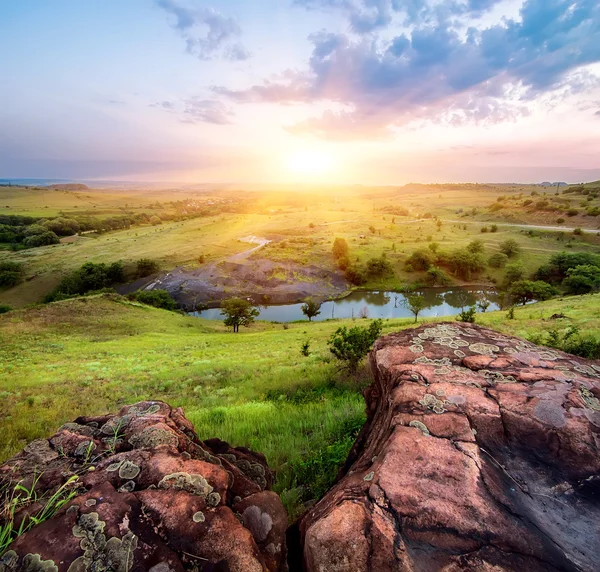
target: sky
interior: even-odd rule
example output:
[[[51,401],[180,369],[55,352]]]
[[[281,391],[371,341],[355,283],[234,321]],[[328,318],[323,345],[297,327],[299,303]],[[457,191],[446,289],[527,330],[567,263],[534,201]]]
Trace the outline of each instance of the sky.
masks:
[[[51,178],[223,183],[400,185],[410,182],[578,182],[600,179],[600,2],[596,0],[45,0],[3,0],[0,11],[0,177]]]

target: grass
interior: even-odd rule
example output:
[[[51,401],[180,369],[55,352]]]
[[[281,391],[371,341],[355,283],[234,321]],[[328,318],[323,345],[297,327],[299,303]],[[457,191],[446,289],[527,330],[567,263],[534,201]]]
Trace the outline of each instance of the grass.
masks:
[[[323,494],[345,456],[366,416],[361,390],[370,381],[366,368],[354,379],[342,374],[328,351],[327,340],[343,321],[299,322],[286,325],[260,322],[234,335],[221,324],[144,306],[116,296],[106,295],[65,301],[0,315],[0,398],[3,404],[0,414],[0,459],[7,459],[35,438],[51,435],[62,424],[78,416],[116,411],[122,405],[145,399],[160,399],[184,408],[201,438],[219,437],[237,446],[247,446],[264,453],[277,474],[275,490],[281,494],[292,517],[300,513],[303,502]],[[515,320],[507,320],[505,311],[477,315],[477,322],[524,338],[559,327],[578,326],[582,332],[600,332],[600,294],[549,301],[515,309]],[[384,333],[412,326],[411,319],[384,320]],[[307,358],[301,354],[301,346],[308,338],[311,352]],[[561,312],[569,317],[559,322],[547,318]]]
[[[495,222],[556,225],[557,213],[535,212],[521,204],[533,192],[540,193],[531,199],[538,201],[546,191],[548,200],[566,197],[575,207],[587,197],[575,194],[555,196],[553,190],[536,187],[521,187],[457,185],[450,186],[432,185],[399,188],[326,190],[317,196],[297,193],[222,193],[218,195],[246,205],[246,215],[223,211],[216,215],[153,226],[138,226],[97,236],[92,234],[56,245],[15,252],[0,249],[0,259],[25,263],[26,280],[17,287],[0,292],[0,302],[19,307],[38,302],[60,281],[61,276],[87,262],[135,261],[140,258],[156,259],[164,271],[178,266],[197,267],[201,254],[210,263],[249,249],[251,245],[239,240],[249,235],[268,237],[272,242],[252,255],[283,263],[292,262],[335,270],[331,249],[335,237],[345,237],[350,247],[350,260],[362,262],[385,253],[395,268],[395,277],[371,281],[364,287],[374,289],[395,289],[424,278],[422,273],[405,271],[404,262],[416,248],[426,248],[430,241],[438,242],[441,251],[463,247],[476,238],[485,241],[486,258],[498,251],[500,242],[513,237],[519,242],[526,271],[531,273],[554,253],[569,248],[580,251],[600,252],[600,237],[595,233],[578,236],[568,233],[521,229],[515,226],[499,226],[496,233],[481,233],[481,228]],[[198,200],[212,200],[209,195],[200,197],[184,192],[98,191],[68,192],[0,187],[0,214],[35,214],[39,216],[54,216],[60,212],[73,216],[80,215],[84,202],[93,214],[95,207],[108,214],[171,212],[168,201],[192,197]],[[581,215],[567,220],[568,226],[594,228],[598,226],[598,218]],[[477,281],[502,280],[503,270],[488,268]],[[492,213],[488,208],[502,195],[512,198],[503,209]],[[391,208],[406,208],[407,216],[394,215],[384,211]],[[423,216],[440,216],[443,222],[439,230],[434,219]],[[291,278],[280,271],[274,277]],[[590,205],[600,204],[595,198]]]

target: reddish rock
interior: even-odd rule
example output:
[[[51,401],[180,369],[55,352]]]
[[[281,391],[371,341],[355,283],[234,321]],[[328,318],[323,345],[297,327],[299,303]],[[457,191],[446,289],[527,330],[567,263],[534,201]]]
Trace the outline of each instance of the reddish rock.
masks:
[[[376,381],[365,391],[368,419],[335,485],[298,523],[305,570],[322,572],[453,571],[598,571],[600,550],[600,364],[542,347],[480,327],[457,323],[428,325],[386,336],[376,342],[370,358]]]
[[[221,440],[200,441],[181,409],[173,409],[163,402],[142,402],[122,409],[117,415],[79,418],[73,423],[65,424],[51,439],[38,439],[0,467],[0,490],[12,490],[16,483],[35,488],[38,497],[48,498],[63,485],[76,495],[50,518],[33,527],[14,541],[0,561],[0,572],[32,571],[79,572],[95,570],[170,572],[196,571],[273,572],[286,569],[286,514],[278,495],[267,490],[274,480],[264,457],[245,448],[233,448]],[[17,524],[39,514],[43,505],[36,504],[21,508],[14,517]],[[259,513],[259,522],[272,524],[265,536],[257,535],[256,521],[243,517],[248,506]]]

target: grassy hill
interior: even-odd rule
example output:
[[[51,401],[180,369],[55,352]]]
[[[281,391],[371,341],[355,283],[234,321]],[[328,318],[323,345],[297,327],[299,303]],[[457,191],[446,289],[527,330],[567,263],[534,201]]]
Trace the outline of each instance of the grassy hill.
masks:
[[[113,294],[65,301],[0,315],[0,400],[0,459],[8,458],[31,440],[53,433],[61,424],[84,414],[97,414],[118,409],[121,405],[144,399],[160,399],[183,408],[202,438],[217,437],[264,452],[278,474],[277,487],[292,514],[300,509],[301,502],[323,492],[344,459],[365,417],[361,389],[370,381],[366,368],[354,379],[349,379],[330,358],[326,340],[342,321],[288,324],[258,323],[238,334],[229,333],[221,323],[202,320],[133,303]],[[600,294],[535,304],[515,310],[515,320],[507,320],[505,311],[477,316],[477,322],[522,337],[550,329],[577,325],[584,331],[600,331]],[[409,319],[385,320],[383,334],[413,325]],[[304,340],[310,340],[311,356],[303,357],[299,350]],[[569,317],[565,320],[547,320],[551,315],[562,312]]]

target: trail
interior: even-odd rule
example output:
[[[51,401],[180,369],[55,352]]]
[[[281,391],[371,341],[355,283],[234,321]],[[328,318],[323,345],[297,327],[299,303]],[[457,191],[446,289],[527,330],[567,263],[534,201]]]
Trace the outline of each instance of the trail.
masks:
[[[483,226],[487,226],[493,224],[497,226],[539,230],[555,231],[564,232],[572,232],[577,229],[573,227],[551,226],[524,224],[512,223],[490,222],[468,221],[461,220],[443,219],[443,222],[461,224],[473,224]],[[591,234],[599,233],[600,230],[594,229],[586,229],[582,228],[582,233]]]

